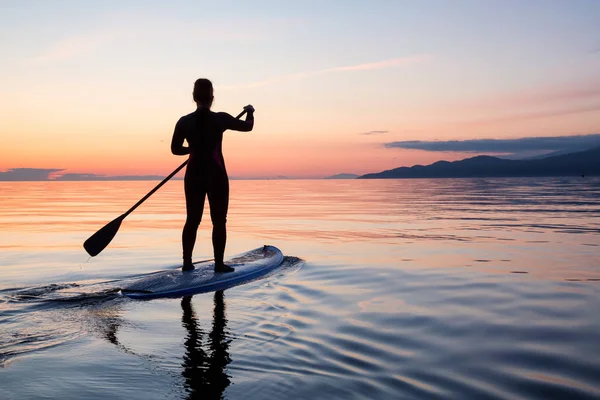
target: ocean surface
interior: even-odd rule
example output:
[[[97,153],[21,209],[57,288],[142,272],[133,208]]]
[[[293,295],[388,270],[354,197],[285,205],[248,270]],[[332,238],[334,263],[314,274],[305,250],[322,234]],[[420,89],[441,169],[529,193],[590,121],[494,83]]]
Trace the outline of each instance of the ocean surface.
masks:
[[[81,248],[84,240],[144,196],[157,182],[0,182],[0,399],[510,399],[600,399],[600,179],[556,178],[409,180],[295,180],[231,181],[227,257],[267,244],[278,246],[286,256],[283,266],[269,276],[221,292],[200,294],[184,298],[137,301],[122,297],[118,288],[149,273],[176,267],[181,260],[180,235],[185,216],[182,181],[170,182],[127,218],[110,246],[93,259]],[[212,258],[208,212],[197,237],[195,260]]]

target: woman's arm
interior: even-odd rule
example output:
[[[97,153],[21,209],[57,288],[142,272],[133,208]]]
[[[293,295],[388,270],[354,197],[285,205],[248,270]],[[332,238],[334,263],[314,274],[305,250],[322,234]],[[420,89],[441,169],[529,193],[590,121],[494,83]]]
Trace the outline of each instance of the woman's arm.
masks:
[[[254,123],[254,108],[251,106],[247,106],[243,108],[246,110],[246,120],[237,119],[229,114],[225,113],[221,113],[226,121],[225,125],[226,129],[245,132],[252,131]]]
[[[171,150],[172,154],[177,155],[186,155],[190,153],[190,148],[183,145],[185,138],[184,130],[182,128],[182,123],[180,119],[176,125],[173,135],[171,145]]]

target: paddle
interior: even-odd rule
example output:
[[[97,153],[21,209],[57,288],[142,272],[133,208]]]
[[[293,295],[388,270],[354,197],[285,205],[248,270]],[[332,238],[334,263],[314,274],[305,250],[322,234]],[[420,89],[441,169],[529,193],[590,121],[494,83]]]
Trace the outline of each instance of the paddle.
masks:
[[[164,179],[154,188],[126,212],[107,224],[86,240],[83,245],[88,254],[93,257],[100,253],[112,240],[118,231],[123,220],[139,206],[182,169],[187,165],[188,161],[188,159],[183,163]],[[247,111],[243,111],[235,118],[237,119],[241,118]]]

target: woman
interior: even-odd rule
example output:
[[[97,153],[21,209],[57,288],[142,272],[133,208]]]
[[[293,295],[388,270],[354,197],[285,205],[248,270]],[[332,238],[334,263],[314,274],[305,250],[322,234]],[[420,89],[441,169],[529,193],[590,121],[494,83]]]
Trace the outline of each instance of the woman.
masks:
[[[198,229],[203,213],[205,197],[208,196],[211,218],[213,226],[212,237],[215,265],[214,270],[219,273],[235,271],[233,268],[224,264],[224,254],[226,243],[226,221],[229,197],[229,184],[222,151],[223,132],[228,129],[239,131],[252,131],[254,122],[254,108],[250,105],[243,108],[247,112],[245,121],[237,119],[226,113],[215,113],[210,110],[214,99],[212,82],[207,79],[198,79],[194,84],[193,98],[197,105],[197,111],[180,118],[176,125],[171,144],[171,152],[176,155],[190,154],[184,181],[187,216],[182,235],[183,259],[182,271],[193,270],[192,255]],[[183,146],[184,139],[189,143],[187,147]]]

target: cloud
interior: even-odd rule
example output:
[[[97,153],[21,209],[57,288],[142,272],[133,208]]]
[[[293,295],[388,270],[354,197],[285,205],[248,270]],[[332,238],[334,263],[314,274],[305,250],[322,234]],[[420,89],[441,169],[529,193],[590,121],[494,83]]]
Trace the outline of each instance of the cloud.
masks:
[[[104,18],[99,24],[77,32],[72,33],[53,42],[39,54],[28,60],[35,63],[47,63],[71,60],[91,55],[96,55],[100,52],[113,51],[117,48],[127,47],[131,49],[138,49],[141,44],[148,44],[154,46],[166,46],[186,40],[196,43],[200,41],[223,42],[238,42],[245,43],[270,37],[281,33],[285,27],[291,24],[299,24],[300,20],[275,18],[265,18],[258,20],[254,18],[208,18],[202,19],[195,24],[191,24],[187,19],[182,19],[171,15],[137,12],[114,13]]]
[[[370,135],[385,134],[389,132],[390,131],[384,130],[374,130],[372,131],[371,131],[360,133],[360,135]]]
[[[37,63],[47,62],[51,62],[68,60],[94,53],[103,47],[108,46],[112,43],[116,42],[122,32],[117,30],[98,30],[64,38],[56,42],[39,55],[30,60]]]
[[[514,121],[536,119],[540,119],[558,116],[577,114],[591,112],[596,112],[600,111],[600,105],[587,105],[583,106],[572,106],[554,110],[519,113],[513,115],[500,117],[489,118],[471,121],[474,124],[480,124],[497,123]]]
[[[600,134],[590,134],[588,135],[545,137],[530,137],[514,139],[483,139],[440,141],[402,141],[386,143],[383,145],[387,148],[397,148],[423,150],[433,152],[452,152],[475,153],[510,153],[514,154],[519,153],[545,152],[558,151],[572,149],[576,150],[590,148],[600,145]]]
[[[412,56],[396,58],[375,62],[365,63],[347,66],[336,67],[313,71],[303,72],[292,74],[284,75],[261,81],[252,82],[238,85],[227,85],[222,88],[228,90],[262,87],[283,82],[296,80],[318,75],[334,73],[347,72],[365,71],[387,69],[422,62],[431,58],[431,55],[414,55]]]
[[[3,172],[0,172],[0,181],[43,181],[48,180],[50,175],[65,170],[63,169],[49,169],[27,168],[16,168],[12,169],[9,169]]]
[[[366,63],[355,65],[349,66],[337,67],[326,69],[320,71],[316,71],[315,74],[321,73],[334,72],[355,71],[376,70],[392,68],[405,65],[414,63],[424,61],[430,58],[430,56],[424,55],[414,55],[416,56],[411,56],[386,60],[377,62]]]
[[[586,113],[590,114],[600,112],[600,75],[583,77],[575,81],[551,84],[482,97],[447,105],[437,111],[451,117],[457,125],[481,126],[531,120],[540,120]],[[593,119],[593,114],[588,116]]]
[[[109,176],[101,174],[87,173],[64,173],[65,169],[52,169],[30,168],[14,168],[0,171],[0,181],[98,181],[119,180],[123,181],[146,180],[162,180],[165,176],[157,175],[125,175]],[[176,180],[181,178],[172,178]]]
[[[484,109],[504,108],[507,107],[513,108],[517,108],[546,106],[553,103],[562,103],[566,101],[592,101],[600,98],[600,77],[591,77],[567,84],[554,85],[527,90],[523,90],[487,98],[480,98],[459,104],[458,108],[468,110],[485,108]]]

